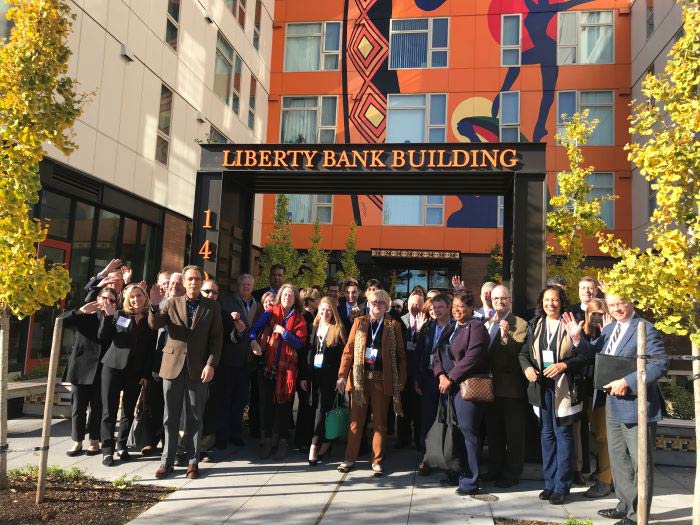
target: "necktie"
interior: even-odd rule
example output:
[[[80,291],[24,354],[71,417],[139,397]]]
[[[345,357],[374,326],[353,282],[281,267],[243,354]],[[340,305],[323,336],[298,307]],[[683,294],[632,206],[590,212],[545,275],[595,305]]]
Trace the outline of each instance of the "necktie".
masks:
[[[608,347],[607,354],[612,354],[614,351],[615,346],[619,338],[621,331],[621,327],[622,329],[621,323],[618,322],[612,336],[610,340],[610,343]]]
[[[492,344],[500,331],[500,324],[495,320],[493,320],[489,330],[490,340]]]

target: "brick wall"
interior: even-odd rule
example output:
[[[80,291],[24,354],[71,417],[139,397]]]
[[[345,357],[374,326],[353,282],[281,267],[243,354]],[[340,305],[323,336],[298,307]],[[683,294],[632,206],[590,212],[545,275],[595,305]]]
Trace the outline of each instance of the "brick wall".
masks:
[[[187,231],[187,221],[166,211],[165,216],[163,235],[163,243],[161,263],[161,270],[171,271],[169,272],[181,271],[184,266],[184,260]]]
[[[486,274],[486,270],[489,260],[489,255],[462,255],[461,262],[462,273],[461,273],[465,286],[465,290],[471,291],[473,295],[475,308],[481,306],[480,298],[480,291]]]

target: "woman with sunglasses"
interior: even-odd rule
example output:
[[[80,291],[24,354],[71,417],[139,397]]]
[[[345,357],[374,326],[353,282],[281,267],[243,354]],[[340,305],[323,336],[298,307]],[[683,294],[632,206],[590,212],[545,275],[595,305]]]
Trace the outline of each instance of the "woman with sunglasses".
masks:
[[[99,340],[110,346],[102,360],[102,399],[103,407],[101,433],[104,466],[111,466],[115,463],[113,456],[115,444],[114,433],[119,406],[120,392],[122,395],[122,416],[120,420],[117,442],[119,458],[123,461],[128,461],[130,456],[126,446],[128,436],[134,417],[134,412],[139,392],[139,387],[146,385],[151,375],[151,362],[156,342],[156,332],[148,327],[148,312],[150,305],[148,294],[137,284],[130,284],[123,291],[123,308],[117,311],[113,304],[105,303],[104,314],[98,333]]]
[[[372,405],[373,438],[372,443],[373,454],[371,467],[374,475],[379,476],[383,474],[381,463],[384,457],[384,442],[387,429],[387,420],[389,401],[393,400],[394,413],[402,417],[401,392],[407,380],[406,360],[401,326],[401,322],[395,320],[387,313],[391,299],[386,291],[380,289],[371,291],[367,295],[369,314],[359,317],[354,320],[347,344],[344,350],[336,384],[339,394],[350,393],[351,401],[350,427],[344,461],[338,467],[339,472],[348,472],[356,462],[363,436],[362,432],[367,415],[368,404]]]
[[[342,355],[347,339],[343,323],[339,316],[336,300],[326,296],[320,300],[318,311],[311,328],[308,346],[307,361],[310,374],[311,411],[315,416],[315,421],[312,421],[312,436],[308,459],[310,465],[315,465],[330,449],[331,442],[325,439],[325,414],[332,409],[336,394],[335,385]]]
[[[95,301],[87,303],[79,308],[65,312],[60,316],[64,322],[64,326],[72,326],[75,330],[75,339],[63,380],[71,383],[71,437],[74,445],[65,453],[72,458],[83,453],[83,441],[87,430],[90,440],[90,445],[86,452],[88,456],[100,453],[100,423],[102,416],[101,383],[102,358],[110,345],[99,341],[98,330],[104,314],[104,306],[107,302],[112,305],[116,304],[117,294],[113,288],[105,287],[100,290]],[[88,418],[87,411],[89,405],[90,410]]]

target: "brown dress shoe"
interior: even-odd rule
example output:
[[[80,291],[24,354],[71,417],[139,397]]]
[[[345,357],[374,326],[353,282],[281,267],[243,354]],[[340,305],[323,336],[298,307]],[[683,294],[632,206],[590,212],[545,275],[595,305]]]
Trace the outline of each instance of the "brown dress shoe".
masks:
[[[163,479],[173,472],[173,470],[174,470],[172,466],[168,466],[164,464],[161,464],[155,473],[155,477],[158,479]]]
[[[199,471],[198,466],[195,462],[195,464],[189,464],[187,470],[186,477],[189,479],[197,479],[199,476]]]

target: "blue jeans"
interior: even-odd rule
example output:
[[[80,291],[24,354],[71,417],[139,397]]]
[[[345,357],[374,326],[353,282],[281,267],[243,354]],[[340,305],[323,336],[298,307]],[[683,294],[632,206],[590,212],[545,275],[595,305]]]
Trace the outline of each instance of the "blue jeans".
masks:
[[[573,465],[575,460],[573,430],[573,426],[559,426],[556,422],[556,413],[554,403],[554,384],[544,387],[543,404],[540,410],[541,428],[541,442],[545,488],[564,495],[569,493],[573,481],[574,469]]]

